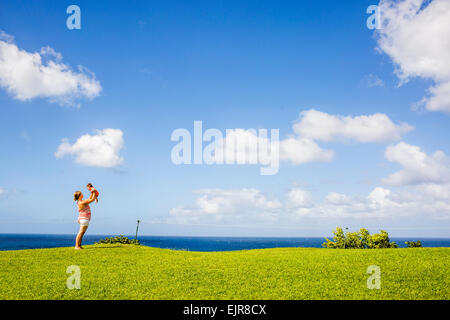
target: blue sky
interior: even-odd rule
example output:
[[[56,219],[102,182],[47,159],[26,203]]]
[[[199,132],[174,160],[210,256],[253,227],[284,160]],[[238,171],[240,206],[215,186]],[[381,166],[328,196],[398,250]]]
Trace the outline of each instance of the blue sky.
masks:
[[[134,233],[136,219],[142,219],[141,232],[149,235],[326,236],[338,225],[358,229],[365,226],[373,232],[383,228],[395,236],[448,236],[450,225],[448,162],[450,117],[444,94],[429,97],[417,111],[414,106],[430,94],[430,88],[446,85],[450,78],[448,52],[437,46],[426,52],[419,51],[424,42],[413,43],[405,50],[403,31],[420,24],[423,14],[447,19],[449,11],[442,0],[437,0],[399,25],[389,24],[393,17],[386,11],[387,27],[378,33],[368,29],[366,9],[373,1],[131,1],[125,2],[79,1],[75,3],[63,1],[3,1],[0,5],[0,29],[5,37],[3,50],[15,46],[24,52],[40,54],[42,48],[48,46],[63,56],[59,61],[54,55],[46,58],[66,65],[77,75],[79,64],[91,71],[83,73],[89,84],[98,83],[100,87],[90,96],[79,92],[62,97],[52,91],[59,81],[44,83],[22,76],[15,65],[10,73],[6,67],[19,62],[1,52],[0,65],[0,144],[3,151],[0,160],[0,233],[75,233],[77,211],[71,195],[77,190],[86,191],[85,184],[91,181],[101,192],[99,205],[92,204],[93,219],[88,232],[95,234]],[[298,164],[281,160],[279,172],[271,176],[259,175],[259,165],[173,165],[170,152],[175,144],[169,138],[176,128],[186,128],[192,132],[194,120],[202,120],[204,128],[230,129],[279,128],[281,141],[294,135],[293,125],[304,127],[300,119],[316,119],[311,109],[340,122],[327,141],[315,136],[311,140],[323,149],[332,150],[335,156],[329,161],[310,161]],[[72,146],[83,135],[94,136],[106,128],[121,130],[123,144],[115,154],[123,160],[114,165],[93,165],[76,161],[76,152],[55,157],[63,138]],[[359,137],[369,133],[369,127],[349,134],[347,126],[373,114],[383,114],[394,127],[392,137],[361,142]],[[68,30],[66,8],[73,3],[81,8],[81,30]],[[448,28],[439,33],[422,28],[420,39],[447,37]],[[42,91],[21,100],[20,92],[30,92],[39,87]],[[432,59],[431,66],[418,65],[422,56]],[[406,168],[406,173],[397,179],[386,178]],[[402,123],[412,127],[394,136]],[[407,161],[418,154],[417,162]],[[416,5],[420,0],[405,0]],[[439,72],[432,66],[441,63]]]

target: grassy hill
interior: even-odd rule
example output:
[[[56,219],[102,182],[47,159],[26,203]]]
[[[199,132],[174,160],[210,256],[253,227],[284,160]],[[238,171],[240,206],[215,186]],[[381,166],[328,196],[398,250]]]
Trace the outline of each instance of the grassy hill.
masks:
[[[307,248],[284,248],[212,253],[177,251],[130,245],[91,245],[80,251],[69,248],[40,249],[0,252],[0,299],[449,299],[449,275],[450,248],[387,249],[375,250],[342,250]],[[78,265],[81,269],[81,290],[69,290],[66,286],[67,275],[66,270],[69,265]],[[369,276],[366,272],[368,265],[378,265],[381,269],[381,290],[369,290],[366,285]]]

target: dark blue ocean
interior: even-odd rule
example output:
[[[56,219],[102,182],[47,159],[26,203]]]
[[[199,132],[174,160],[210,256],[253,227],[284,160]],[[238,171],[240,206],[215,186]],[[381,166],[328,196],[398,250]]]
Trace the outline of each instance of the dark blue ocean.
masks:
[[[186,237],[164,236],[139,236],[138,238],[142,245],[154,247],[180,250],[199,251],[225,251],[255,249],[285,247],[313,247],[320,248],[324,241],[324,237],[272,238],[242,237]],[[12,250],[61,247],[74,246],[75,235],[21,234],[0,234],[0,250]],[[404,241],[412,241],[421,240],[423,247],[450,247],[450,238],[420,238],[391,238],[391,240],[396,242],[400,247],[405,247]],[[84,235],[83,244],[91,244],[109,235]]]

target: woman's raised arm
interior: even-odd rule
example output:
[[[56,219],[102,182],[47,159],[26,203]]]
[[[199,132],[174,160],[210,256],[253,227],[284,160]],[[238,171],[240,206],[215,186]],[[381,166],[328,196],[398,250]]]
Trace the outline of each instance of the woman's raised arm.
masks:
[[[91,193],[90,197],[86,200],[80,202],[80,204],[84,205],[86,204],[93,203],[91,202],[95,201],[95,194],[93,193]]]

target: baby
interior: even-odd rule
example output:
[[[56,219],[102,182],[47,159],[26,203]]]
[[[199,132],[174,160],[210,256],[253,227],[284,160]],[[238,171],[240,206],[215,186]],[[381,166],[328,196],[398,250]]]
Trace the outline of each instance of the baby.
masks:
[[[88,183],[87,186],[87,188],[90,192],[95,194],[95,199],[96,203],[98,203],[98,199],[99,193],[93,186],[91,183]]]

